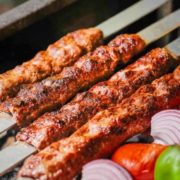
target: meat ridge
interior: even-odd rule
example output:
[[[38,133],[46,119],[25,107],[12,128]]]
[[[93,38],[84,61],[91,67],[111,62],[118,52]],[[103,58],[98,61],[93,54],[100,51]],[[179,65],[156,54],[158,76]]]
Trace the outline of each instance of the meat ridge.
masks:
[[[84,124],[98,112],[108,108],[121,102],[125,98],[132,94],[142,85],[149,83],[155,79],[165,74],[177,65],[177,61],[171,58],[166,50],[162,48],[156,48],[145,55],[132,64],[121,70],[115,74],[107,81],[101,82],[95,85],[86,92],[81,93],[77,94],[75,98],[57,111],[46,113],[38,118],[36,121],[27,127],[22,129],[16,136],[17,140],[26,142],[32,145],[38,149],[42,149],[49,145],[53,142],[68,136],[78,129]]]

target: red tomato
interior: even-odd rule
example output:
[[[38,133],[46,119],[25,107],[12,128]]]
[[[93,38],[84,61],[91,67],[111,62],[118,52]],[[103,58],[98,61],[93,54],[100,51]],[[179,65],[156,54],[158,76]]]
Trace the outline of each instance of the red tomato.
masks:
[[[137,143],[133,143],[131,144],[127,144],[122,146],[113,154],[112,159],[114,161],[122,166],[129,171],[136,180],[145,180],[143,179],[149,180],[153,180],[154,172],[154,165],[156,160],[159,155],[159,154],[167,147],[162,145],[156,144],[145,144]]]

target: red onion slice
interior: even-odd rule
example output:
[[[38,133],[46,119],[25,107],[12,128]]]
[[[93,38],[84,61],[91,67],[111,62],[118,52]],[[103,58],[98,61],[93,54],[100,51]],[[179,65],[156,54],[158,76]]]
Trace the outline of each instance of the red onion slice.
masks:
[[[174,124],[176,122],[178,124],[179,124],[179,119],[178,118],[174,116],[164,117],[160,116],[162,117],[156,119],[156,120],[153,119],[151,123],[151,125],[154,125],[154,127],[160,127],[158,125],[166,123],[169,123],[170,118],[172,122],[173,120]],[[163,122],[162,120],[163,118]],[[180,126],[176,126],[178,127]]]
[[[154,143],[157,143],[167,145],[180,144],[180,110],[165,110],[156,114],[152,117],[151,124],[151,135],[154,139]]]
[[[132,180],[132,178],[130,174],[129,174],[127,170],[126,170],[121,166],[110,160],[105,159],[101,159],[99,160],[95,160],[87,164],[83,167],[82,174],[82,180],[118,180]]]
[[[180,118],[179,110],[173,109],[167,109],[169,110],[164,110],[160,112],[155,114],[152,118],[153,121],[154,117],[156,119],[163,117],[169,117],[174,116],[178,118]]]

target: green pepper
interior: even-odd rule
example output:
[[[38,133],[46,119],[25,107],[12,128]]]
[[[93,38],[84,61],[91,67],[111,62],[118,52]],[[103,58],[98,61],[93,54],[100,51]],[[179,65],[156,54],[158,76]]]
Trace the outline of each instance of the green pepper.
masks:
[[[172,146],[170,146],[163,151],[158,158],[155,165],[155,180],[180,180],[180,146],[176,145]]]

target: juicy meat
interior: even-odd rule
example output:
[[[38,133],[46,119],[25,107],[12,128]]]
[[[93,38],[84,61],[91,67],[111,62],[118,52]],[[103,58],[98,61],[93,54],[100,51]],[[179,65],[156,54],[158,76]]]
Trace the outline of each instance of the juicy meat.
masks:
[[[21,85],[25,83],[32,83],[42,79],[53,74],[61,72],[64,67],[71,65],[82,55],[92,50],[99,45],[102,40],[102,33],[99,29],[93,28],[87,29],[81,29],[68,34],[53,44],[48,47],[46,51],[42,51],[37,54],[32,60],[26,62],[19,66],[17,66],[13,69],[6,72],[0,75],[0,101],[5,100],[8,96],[12,97],[17,93]]]
[[[93,86],[89,91],[82,93],[78,94],[72,101],[65,105],[59,110],[51,113],[46,113],[29,126],[23,129],[19,132],[17,136],[17,140],[24,141],[34,146],[38,149],[42,149],[53,142],[69,135],[79,128],[91,118],[98,112],[111,106],[121,102],[125,98],[129,96],[137,90],[140,86],[148,83],[166,73],[173,67],[175,66],[177,62],[169,57],[168,53],[165,49],[157,48],[148,53],[134,63],[125,68],[114,75],[107,81],[101,82]]]
[[[26,125],[46,111],[50,111],[54,109],[63,105],[79,91],[90,86],[95,83],[101,80],[110,76],[118,65],[123,65],[129,62],[130,58],[139,52],[144,48],[145,44],[143,40],[137,35],[119,35],[106,46],[102,46],[98,47],[95,51],[91,52],[86,55],[82,57],[72,66],[64,68],[61,73],[43,80],[34,84],[25,87],[20,90],[16,97],[8,100],[1,105],[0,110],[2,111],[11,113],[19,126]]]
[[[139,133],[143,132],[150,127],[150,118],[157,112],[169,108],[173,108],[171,102],[176,98],[180,98],[180,66],[171,74],[166,75],[156,80],[151,84],[142,86],[130,97],[124,100],[118,105],[100,112],[68,138],[58,141],[49,146],[35,155],[28,158],[25,162],[19,173],[19,177],[27,177],[35,179],[50,180],[59,180],[57,179],[65,180],[72,179],[81,169],[83,165],[92,160],[105,157],[109,155],[122,143],[129,138]]]

